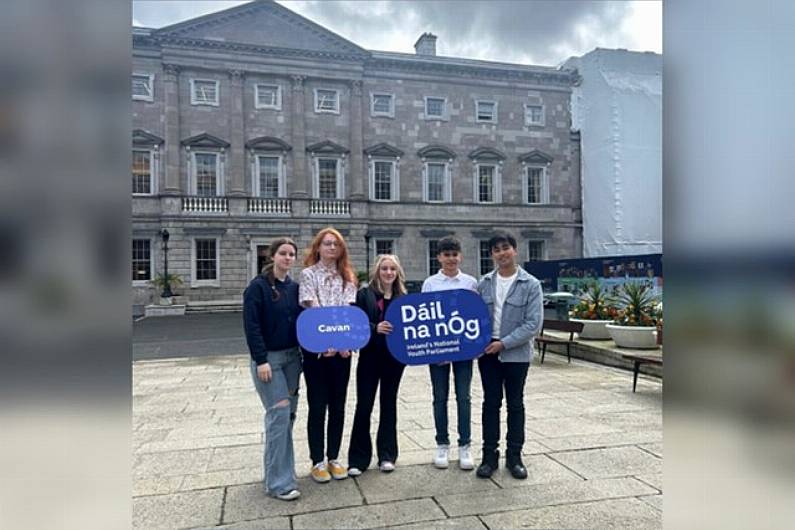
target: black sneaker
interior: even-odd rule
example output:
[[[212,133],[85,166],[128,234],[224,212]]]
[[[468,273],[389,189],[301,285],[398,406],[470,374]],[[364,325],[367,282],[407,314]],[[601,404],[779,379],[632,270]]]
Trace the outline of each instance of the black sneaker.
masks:
[[[499,453],[498,451],[492,454],[483,454],[482,463],[478,467],[476,471],[476,475],[481,478],[490,478],[497,469],[498,469]]]
[[[526,468],[520,458],[506,462],[506,466],[513,478],[523,480],[527,478],[528,474]]]

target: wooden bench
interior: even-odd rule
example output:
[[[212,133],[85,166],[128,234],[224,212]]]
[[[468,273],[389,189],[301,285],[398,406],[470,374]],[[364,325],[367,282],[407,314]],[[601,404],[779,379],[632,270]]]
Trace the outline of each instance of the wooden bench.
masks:
[[[541,334],[534,339],[542,351],[541,364],[543,364],[545,356],[546,350],[548,344],[565,344],[569,364],[571,360],[570,350],[571,346],[574,342],[574,333],[578,333],[582,331],[584,324],[577,322],[544,319],[542,327]],[[544,331],[554,331],[569,332],[569,337],[568,339],[544,335]]]
[[[652,364],[662,366],[663,362],[661,355],[654,355],[632,354],[622,354],[622,358],[633,362],[633,393],[635,392],[639,373],[640,366],[643,364]]]

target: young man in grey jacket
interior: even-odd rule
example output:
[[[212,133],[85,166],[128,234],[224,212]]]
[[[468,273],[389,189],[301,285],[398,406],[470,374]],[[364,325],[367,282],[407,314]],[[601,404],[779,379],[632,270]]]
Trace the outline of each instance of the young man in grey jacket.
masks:
[[[524,386],[533,353],[532,340],[540,331],[543,323],[543,296],[540,282],[516,264],[517,244],[513,236],[504,232],[498,232],[488,241],[496,269],[482,278],[478,285],[478,291],[488,307],[492,318],[492,339],[478,363],[484,394],[482,409],[483,451],[482,462],[476,472],[478,477],[489,478],[498,467],[500,432],[500,411],[504,389],[507,409],[506,466],[514,478],[527,479],[527,471],[521,459],[521,454],[525,436]]]

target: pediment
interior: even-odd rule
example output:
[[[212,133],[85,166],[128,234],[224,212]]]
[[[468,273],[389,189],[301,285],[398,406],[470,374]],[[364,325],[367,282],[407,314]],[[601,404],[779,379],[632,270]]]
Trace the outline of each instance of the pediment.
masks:
[[[454,151],[444,146],[440,145],[429,145],[419,150],[417,153],[420,158],[438,158],[451,159],[457,157]]]
[[[396,158],[404,155],[403,151],[386,143],[380,143],[364,149],[364,153],[369,156],[378,157],[383,157]]]
[[[538,150],[533,150],[518,157],[519,161],[524,163],[539,164],[548,164],[553,161],[553,157],[548,154]]]
[[[274,151],[285,152],[289,151],[293,148],[284,141],[278,138],[267,136],[255,138],[246,142],[246,148],[261,151]]]
[[[197,39],[211,41],[259,46],[366,55],[367,52],[355,44],[286,8],[272,1],[259,0],[161,28],[155,32],[156,37],[165,38]]]
[[[225,141],[207,133],[201,133],[201,134],[180,141],[182,145],[196,148],[227,148],[231,145]]]
[[[491,161],[501,161],[505,160],[506,156],[500,151],[496,149],[487,147],[481,147],[476,149],[469,153],[469,158],[474,160]]]
[[[157,136],[142,129],[134,129],[132,135],[132,141],[133,145],[144,146],[150,146],[161,145],[165,142],[163,139]]]
[[[313,144],[307,147],[305,151],[316,154],[337,154],[335,155],[345,154],[350,151],[346,148],[329,140],[324,140],[324,141]]]

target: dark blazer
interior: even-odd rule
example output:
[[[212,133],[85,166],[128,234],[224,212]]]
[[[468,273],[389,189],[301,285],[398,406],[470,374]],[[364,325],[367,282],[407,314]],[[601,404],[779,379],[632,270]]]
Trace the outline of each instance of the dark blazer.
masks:
[[[365,353],[375,349],[382,349],[386,352],[385,336],[377,333],[376,328],[377,324],[381,322],[379,309],[377,305],[377,299],[375,290],[368,286],[360,289],[357,293],[356,302],[356,306],[364,310],[368,317],[371,334],[369,343],[361,350]],[[401,295],[393,294],[392,302]]]

